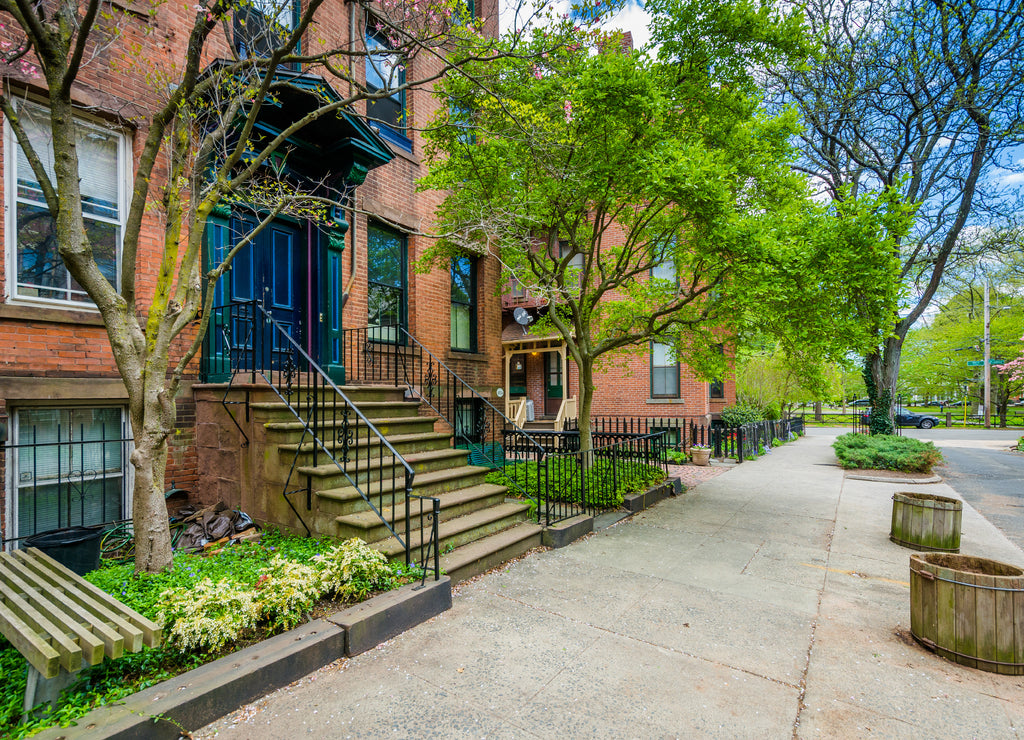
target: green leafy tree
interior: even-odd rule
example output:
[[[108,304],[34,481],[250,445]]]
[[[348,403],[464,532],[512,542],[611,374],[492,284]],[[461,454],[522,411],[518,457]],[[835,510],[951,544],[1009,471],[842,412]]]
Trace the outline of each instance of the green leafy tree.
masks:
[[[361,21],[354,40],[331,32],[337,9],[321,0],[299,3],[209,0],[173,10],[162,3],[124,3],[117,0],[56,0],[40,3],[0,0],[0,59],[5,75],[0,107],[24,154],[43,201],[40,212],[57,245],[52,264],[59,262],[88,295],[102,317],[126,392],[134,446],[131,461],[134,468],[133,509],[137,570],[158,571],[173,564],[163,492],[168,445],[175,423],[175,397],[205,334],[214,293],[210,288],[227,270],[233,257],[280,213],[324,223],[332,207],[346,202],[347,189],[334,186],[339,172],[318,182],[296,182],[279,164],[287,159],[292,139],[307,126],[349,113],[354,102],[388,100],[456,71],[467,58],[482,63],[510,52],[514,40],[501,47],[484,30],[484,21],[467,18],[462,0],[359,2],[346,6],[367,13],[368,27],[387,49],[368,46]],[[135,100],[121,100],[139,131],[126,221],[119,235],[120,270],[110,270],[110,245],[98,241],[91,221],[84,217],[79,141],[83,136],[72,91],[121,76],[145,80],[147,90]],[[249,208],[257,226],[249,233],[236,234],[236,245],[223,261],[204,272],[201,256],[206,218],[222,204]],[[262,132],[257,125],[264,112],[281,107],[282,96],[304,91],[290,70],[299,65],[307,75],[318,75],[344,93],[336,98],[314,88],[317,103],[283,124],[275,135]],[[173,29],[158,48],[139,44],[150,30],[138,17],[142,9]],[[241,53],[232,40],[232,29],[247,22],[267,30]],[[23,99],[28,86],[43,88],[47,112],[33,120]],[[371,86],[353,67],[370,63],[386,78]],[[162,233],[162,244],[146,246],[142,231],[147,220]],[[418,74],[405,73],[414,58],[424,59]]]
[[[717,345],[734,341],[739,331],[753,327],[824,356],[847,350],[867,337],[849,313],[833,310],[869,284],[891,275],[892,263],[879,235],[878,219],[901,218],[883,202],[854,200],[832,207],[816,206],[807,199],[803,179],[791,169],[792,118],[763,116],[748,73],[749,63],[783,58],[801,47],[788,21],[770,18],[745,5],[715,29],[732,35],[713,48],[665,48],[657,59],[622,52],[617,39],[578,39],[540,61],[507,58],[502,64],[472,66],[465,77],[446,80],[442,94],[451,102],[430,133],[430,173],[420,186],[449,192],[439,211],[440,238],[428,259],[440,263],[462,252],[493,254],[532,295],[549,299],[544,323],[560,332],[580,373],[580,427],[584,445],[589,445],[595,366],[617,352],[642,349],[649,338],[674,345],[678,358],[708,378],[722,374],[725,361]],[[660,5],[659,13],[677,12],[688,18],[694,38],[723,4]],[[872,294],[868,300],[881,316],[893,311],[895,294]]]
[[[776,105],[799,111],[804,127],[799,140],[802,158],[798,168],[816,181],[820,192],[838,203],[867,192],[886,193],[897,202],[916,209],[913,227],[906,235],[894,234],[893,243],[900,262],[899,279],[908,287],[897,319],[876,324],[874,346],[864,356],[865,381],[874,411],[872,432],[892,432],[892,405],[897,388],[901,356],[906,337],[940,289],[946,271],[977,259],[979,246],[987,250],[992,244],[974,239],[978,230],[999,225],[1017,210],[1018,196],[998,177],[1000,166],[1012,167],[1013,149],[1024,140],[1024,68],[1019,63],[1024,47],[1020,26],[1024,18],[1024,0],[1003,0],[987,5],[968,0],[815,0],[800,7],[821,44],[821,52],[808,58],[807,64],[775,67],[771,72]]]
[[[952,397],[956,399],[967,396],[975,406],[981,403],[984,367],[968,366],[967,361],[982,362],[984,326],[982,287],[976,286],[963,291],[944,303],[929,325],[914,329],[908,336],[901,375],[907,385],[915,391]],[[1021,350],[1020,328],[1024,321],[1024,307],[1014,294],[996,292],[991,298],[990,343],[991,356],[998,361],[1016,357]],[[1006,428],[1008,404],[1024,390],[1024,378],[1016,377],[1011,362],[989,367],[992,392],[992,401],[1001,427]]]

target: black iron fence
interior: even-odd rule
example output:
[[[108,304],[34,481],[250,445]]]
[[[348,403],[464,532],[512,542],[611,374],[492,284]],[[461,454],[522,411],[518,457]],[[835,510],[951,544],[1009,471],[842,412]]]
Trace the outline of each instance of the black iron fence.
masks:
[[[6,464],[12,472],[11,519],[15,524],[14,536],[4,539],[3,543],[18,541],[43,531],[68,527],[108,525],[125,518],[129,496],[128,462],[133,439],[127,435],[123,425],[34,425],[19,425],[17,441],[3,446]]]
[[[282,495],[305,528],[310,532],[292,498],[305,493],[305,511],[312,510],[312,481],[310,476],[295,476],[303,455],[313,466],[332,465],[368,505],[404,550],[407,565],[416,560],[439,578],[438,527],[439,499],[413,494],[415,470],[358,407],[292,337],[287,327],[278,323],[259,301],[237,302],[214,309],[210,319],[210,343],[218,343],[218,362],[229,362],[229,368],[211,368],[211,372],[231,375],[222,400],[231,414],[229,397],[237,377],[264,381],[302,425],[302,432]],[[384,510],[404,511],[404,517],[386,517]]]
[[[644,491],[667,475],[667,466],[664,450],[664,432],[652,434],[637,435],[600,445],[596,441],[593,449],[556,451],[546,455],[540,468],[539,482],[542,487],[539,498],[538,521],[546,526],[583,514],[592,514],[622,505],[622,495]],[[529,475],[529,465],[521,465],[511,473]]]

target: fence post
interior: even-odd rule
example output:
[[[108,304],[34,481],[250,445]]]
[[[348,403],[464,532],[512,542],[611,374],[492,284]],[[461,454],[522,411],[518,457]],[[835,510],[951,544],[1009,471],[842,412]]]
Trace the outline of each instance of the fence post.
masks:
[[[738,462],[740,463],[744,462],[744,426],[737,427],[737,444],[738,448],[737,452],[738,456]]]

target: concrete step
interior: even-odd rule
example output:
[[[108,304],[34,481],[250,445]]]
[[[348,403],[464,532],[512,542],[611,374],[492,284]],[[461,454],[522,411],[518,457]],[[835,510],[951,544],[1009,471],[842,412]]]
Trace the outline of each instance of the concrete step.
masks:
[[[447,492],[437,495],[441,506],[440,520],[444,521],[492,506],[504,503],[507,493],[507,487],[484,483]],[[380,515],[369,509],[336,517],[338,528],[338,535],[344,538],[357,537],[372,542],[384,539],[389,534],[381,518],[394,526],[396,522],[404,521],[405,507],[404,502],[393,507],[389,506],[381,509]],[[412,506],[412,514],[418,518],[419,505]]]
[[[394,477],[401,478],[404,484],[405,469],[397,458],[389,454],[378,458],[350,458],[350,462],[344,465],[344,474],[335,463],[330,462],[315,466],[301,466],[296,469],[298,473],[313,478],[313,489],[332,488],[348,484],[351,476],[358,485],[383,480],[388,481]],[[445,448],[411,453],[403,456],[416,475],[465,466],[469,453],[464,450]]]
[[[440,562],[442,568],[455,583],[465,580],[518,557],[529,550],[541,545],[543,527],[537,523],[525,521],[510,528],[459,547],[441,557]]]
[[[511,528],[526,518],[530,507],[526,504],[515,502],[507,502],[448,520],[439,522],[439,534],[440,548],[442,552],[449,547],[456,548],[478,540],[495,533]],[[393,536],[370,544],[391,558],[402,557],[404,552],[399,542]],[[429,529],[415,531],[411,533],[411,545],[414,557],[418,560],[421,555],[420,551],[431,535]]]
[[[422,433],[393,435],[387,437],[388,442],[402,455],[433,450],[446,449],[450,447],[451,435],[443,432]],[[350,459],[381,456],[381,450],[385,449],[380,438],[368,439],[364,437],[354,439],[349,451]],[[282,455],[290,460],[299,452],[299,465],[310,465],[312,453],[321,449],[310,441],[301,444],[293,443],[277,445]],[[343,445],[337,442],[328,442],[325,447],[337,455],[342,453]]]
[[[415,475],[413,483],[413,493],[418,496],[435,497],[445,492],[482,484],[489,469],[476,466],[461,466]],[[357,490],[350,485],[314,491],[320,508],[335,516],[358,512],[366,509],[367,505]],[[373,484],[367,492],[375,503],[383,501],[378,507],[396,505],[404,500],[405,476],[398,476],[394,481],[386,480]]]

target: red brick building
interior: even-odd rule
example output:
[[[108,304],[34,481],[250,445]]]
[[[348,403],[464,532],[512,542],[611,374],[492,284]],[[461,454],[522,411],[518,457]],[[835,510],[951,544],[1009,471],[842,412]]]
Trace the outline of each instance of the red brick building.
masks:
[[[684,364],[676,361],[669,346],[649,341],[641,347],[613,354],[595,374],[595,392],[592,407],[592,416],[644,418],[685,418],[704,424],[718,418],[725,405],[736,404],[735,380],[731,373],[720,381],[709,383],[699,378]],[[543,301],[531,297],[527,291],[513,287],[503,297],[503,318],[502,341],[506,371],[505,393],[509,416],[519,413],[528,420],[549,421],[559,430],[563,417],[573,418],[579,393],[579,374],[558,332],[531,331],[532,319],[547,310]],[[526,400],[533,410],[524,414],[517,404]]]
[[[294,155],[289,163],[307,177],[343,177],[355,194],[334,233],[307,222],[282,219],[238,259],[218,288],[224,302],[265,296],[277,319],[288,324],[312,356],[338,380],[344,379],[338,345],[341,329],[396,321],[485,395],[501,385],[501,313],[495,289],[500,269],[492,260],[461,261],[449,269],[420,273],[413,268],[427,245],[421,237],[439,200],[438,194],[417,193],[423,143],[416,127],[428,122],[437,103],[429,89],[414,89],[375,100],[304,134],[308,156]],[[125,389],[116,369],[105,330],[87,295],[70,279],[58,256],[38,184],[5,120],[2,141],[4,249],[0,257],[0,436],[6,444],[0,457],[0,540],[8,541],[52,528],[117,520],[130,517],[131,465]],[[128,9],[118,39],[83,69],[73,93],[78,111],[86,220],[100,233],[101,264],[114,282],[122,268],[119,249],[135,162],[147,131],[144,121],[160,100],[141,72],[109,63],[128,52],[155,63],[181,60],[195,11],[190,5],[156,4],[152,13]],[[317,14],[317,30],[308,41],[311,50],[320,38],[369,50],[369,55],[352,59],[352,73],[370,87],[383,87],[394,62],[373,18],[343,0],[328,0]],[[196,468],[195,388],[212,379],[219,347],[209,342],[177,400],[177,427],[166,475],[167,485],[194,490],[200,481]],[[31,71],[10,70],[1,84],[30,123],[32,139],[47,147],[44,79]],[[156,214],[146,214],[137,269],[138,293],[146,296],[162,254],[163,228]],[[231,242],[244,216],[223,207],[207,222],[205,258],[210,264]],[[295,76],[296,93],[264,121],[270,131],[323,99],[301,92],[324,83],[313,74]],[[236,24],[210,43],[205,58],[211,63],[252,46],[253,18],[245,28]],[[426,77],[439,62],[426,54],[409,60],[403,74],[410,79]],[[497,0],[474,3],[488,33],[497,33]],[[342,309],[342,292],[351,284],[350,298]]]

